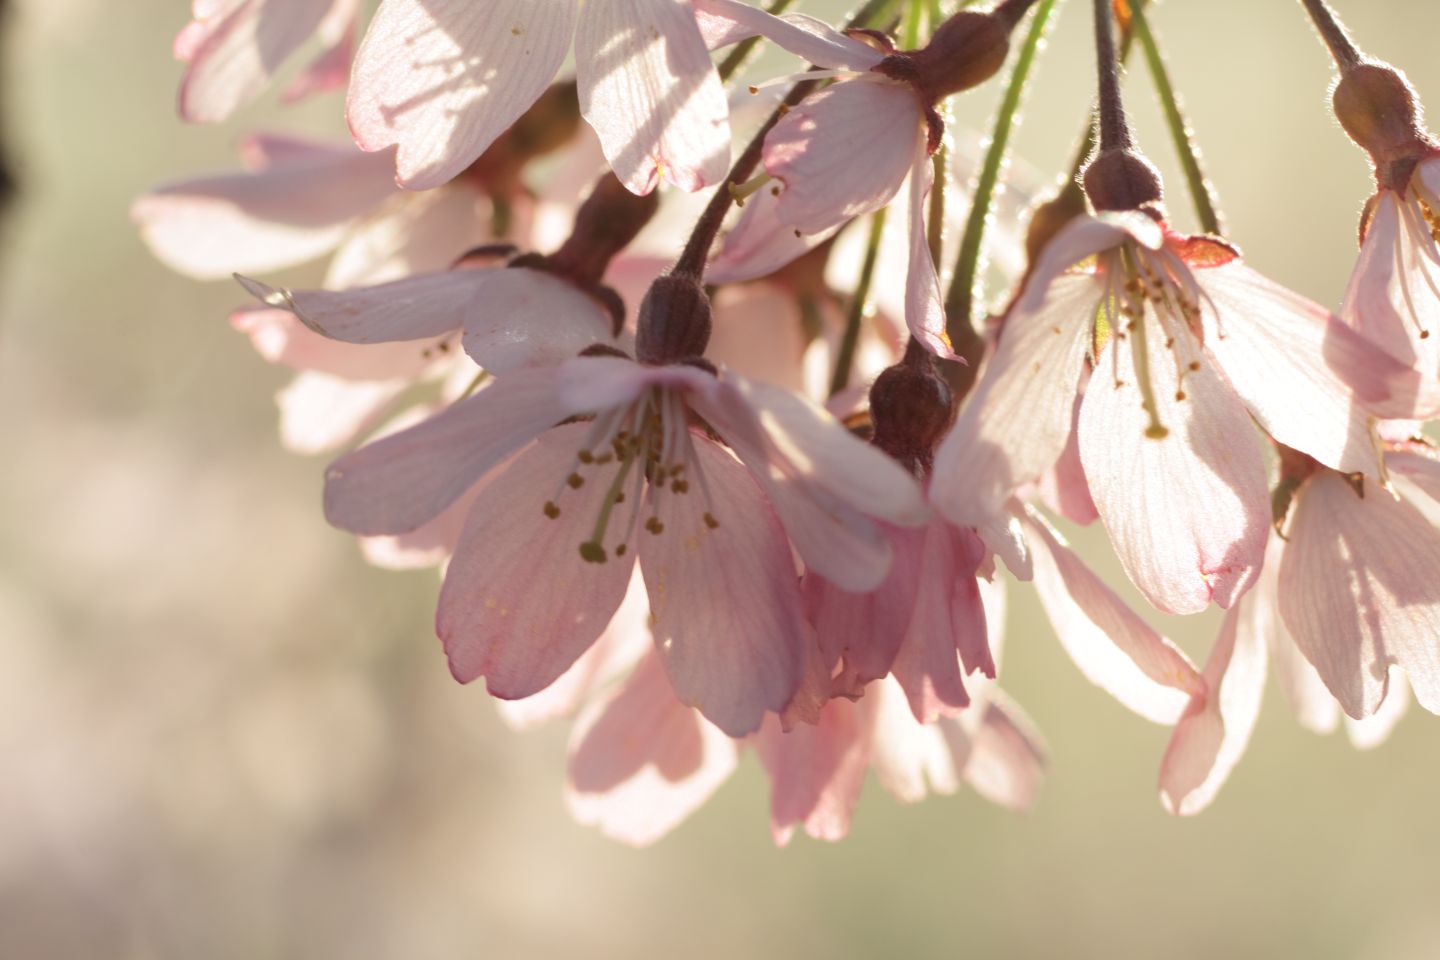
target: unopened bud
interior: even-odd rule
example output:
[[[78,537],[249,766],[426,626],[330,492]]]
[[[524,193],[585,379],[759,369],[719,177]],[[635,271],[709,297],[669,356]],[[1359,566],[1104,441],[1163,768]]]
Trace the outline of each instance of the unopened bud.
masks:
[[[1142,154],[1131,148],[1103,150],[1094,157],[1085,169],[1082,179],[1086,194],[1097,211],[1119,211],[1136,210],[1150,204],[1158,204],[1164,195],[1160,173]]]
[[[916,474],[928,471],[932,464],[934,448],[952,420],[952,394],[950,388],[929,362],[912,363],[908,360],[884,370],[871,386],[869,395],[874,444]]]
[[[1332,94],[1334,112],[1348,135],[1371,155],[1378,171],[1396,160],[1414,156],[1428,149],[1433,142],[1423,125],[1420,105],[1415,92],[1402,72],[1388,64],[1376,61],[1364,61],[1344,71]]]
[[[651,284],[640,305],[637,324],[636,355],[640,362],[654,365],[674,363],[703,355],[710,337],[712,325],[710,300],[699,280],[686,274],[669,274],[658,278]]]

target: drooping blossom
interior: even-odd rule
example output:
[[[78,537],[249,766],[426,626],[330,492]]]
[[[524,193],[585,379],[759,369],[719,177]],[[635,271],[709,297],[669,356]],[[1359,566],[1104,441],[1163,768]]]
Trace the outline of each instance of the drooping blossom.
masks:
[[[864,34],[863,39],[809,28],[802,33],[783,30],[733,0],[706,0],[706,10],[727,10],[734,21],[831,71],[840,79],[790,110],[765,137],[765,172],[783,185],[775,203],[763,207],[762,236],[765,251],[792,255],[809,242],[805,237],[826,237],[849,220],[887,205],[908,179],[909,250],[904,317],[911,333],[932,352],[947,357],[953,353],[944,333],[945,321],[939,278],[929,250],[925,204],[932,182],[930,156],[940,144],[943,126],[933,105],[940,99],[987,79],[1004,62],[1008,32],[1017,15],[1007,3],[988,14],[963,11],[940,27],[927,50],[895,51],[886,39]],[[794,243],[765,230],[771,212],[778,223],[799,235]]]
[[[1291,543],[1278,535],[1270,537],[1264,566],[1254,586],[1227,610],[1203,671],[1209,695],[1192,697],[1175,728],[1160,767],[1160,796],[1166,811],[1189,816],[1207,809],[1245,752],[1259,714],[1268,668],[1272,666],[1289,708],[1301,726],[1320,734],[1330,733],[1340,724],[1341,707],[1297,645],[1284,620],[1280,582]],[[1385,740],[1406,709],[1410,698],[1404,672],[1392,664],[1388,669],[1388,690],[1382,706],[1364,719],[1344,718],[1350,742],[1359,749],[1371,749]]]
[[[1440,411],[1433,401],[1436,381],[1440,379],[1440,148],[1431,155],[1412,164],[1405,183],[1380,187],[1367,203],[1359,257],[1347,288],[1342,314],[1345,320],[1400,361],[1415,369],[1429,389],[1417,389],[1416,405],[1405,414],[1430,417]]]
[[[1216,240],[1179,236],[1146,214],[1135,212],[1083,217],[1063,228],[1039,259],[999,333],[999,346],[937,459],[937,472],[947,480],[935,500],[954,522],[972,526],[1022,576],[1029,564],[1008,503],[1021,487],[1040,478],[1065,450],[1083,372],[1093,368],[1078,414],[1078,448],[1090,494],[1128,575],[1157,608],[1172,613],[1197,613],[1212,600],[1227,607],[1252,580],[1261,563],[1269,514],[1265,467],[1251,428],[1251,417],[1271,436],[1339,470],[1378,479],[1379,461],[1366,412],[1350,387],[1358,382],[1377,395],[1387,386],[1365,381],[1375,350],[1325,310],[1246,267],[1234,249]]]
[[[192,0],[192,19],[175,38],[174,55],[188,65],[178,95],[180,116],[190,122],[221,122],[265,91],[282,65],[314,36],[320,40],[325,50],[285,89],[284,98],[289,102],[311,94],[342,88],[348,78],[360,6],[359,0]]]
[[[925,507],[902,469],[855,439],[819,410],[782,390],[685,364],[647,366],[620,356],[588,356],[558,366],[514,370],[433,418],[339,459],[327,473],[326,514],[335,525],[363,534],[399,534],[425,523],[450,505],[500,460],[540,438],[479,493],[447,576],[437,623],[455,675],[464,682],[483,675],[491,692],[508,699],[529,696],[552,682],[594,641],[618,604],[637,555],[649,589],[654,631],[677,694],[733,735],[753,731],[764,711],[784,709],[798,683],[804,629],[790,543],[808,564],[859,590],[883,580],[890,561],[890,548],[871,517],[909,524],[924,519]],[[728,449],[693,428],[697,417],[726,440]],[[576,415],[589,422],[554,426]]]

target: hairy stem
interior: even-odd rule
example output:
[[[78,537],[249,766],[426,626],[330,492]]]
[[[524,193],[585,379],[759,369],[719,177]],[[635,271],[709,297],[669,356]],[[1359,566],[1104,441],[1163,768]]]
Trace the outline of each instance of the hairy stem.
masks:
[[[1094,28],[1098,77],[1099,145],[1101,150],[1124,150],[1133,146],[1133,139],[1126,117],[1120,92],[1118,59],[1113,36],[1113,20],[1112,0],[1094,0]]]
[[[1150,73],[1163,107],[1167,123],[1184,171],[1188,187],[1202,230],[1206,233],[1218,235],[1223,232],[1211,185],[1201,169],[1199,151],[1190,127],[1182,113],[1179,102],[1154,35],[1142,10],[1137,5],[1132,8],[1131,20],[1133,33],[1141,43]]]
[[[1301,0],[1302,3],[1334,59],[1337,66],[1342,72],[1359,64],[1363,59],[1363,55],[1353,42],[1344,27],[1324,0]]]

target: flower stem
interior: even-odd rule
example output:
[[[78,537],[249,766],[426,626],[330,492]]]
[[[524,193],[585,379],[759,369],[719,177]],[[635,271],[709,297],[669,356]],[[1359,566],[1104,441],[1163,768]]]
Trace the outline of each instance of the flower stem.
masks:
[[[791,107],[795,106],[817,87],[819,80],[802,80],[793,86],[776,109],[765,121],[733,165],[725,180],[714,193],[695,225],[687,242],[671,272],[701,279],[710,250],[733,201],[728,184],[741,183],[748,179],[761,159],[765,137]],[[847,22],[846,27],[864,26],[885,12],[895,0],[867,0],[864,6]]]
[[[1166,119],[1186,178],[1187,184],[1202,230],[1208,234],[1221,235],[1222,227],[1211,185],[1202,170],[1198,148],[1191,129],[1181,111],[1179,102],[1154,35],[1142,10],[1137,4],[1132,6],[1131,21],[1133,34],[1141,43],[1150,73],[1163,107]]]
[[[1076,154],[1072,162],[1067,180],[1072,183],[1078,180],[1088,159],[1095,151],[1098,145],[1098,118],[1093,107],[1086,122],[1086,127]],[[1117,57],[1120,65],[1123,66],[1128,62],[1133,45],[1134,32],[1130,24],[1126,24],[1121,33]],[[1132,11],[1146,6],[1150,0],[1130,0],[1129,7]]]
[[[1098,83],[1099,143],[1100,150],[1125,150],[1133,147],[1133,139],[1126,116],[1120,92],[1118,58],[1113,36],[1113,20],[1112,0],[1094,0],[1094,29],[1097,58]]]
[[[866,311],[884,229],[886,208],[882,207],[872,215],[859,279],[847,314],[846,323],[837,353],[828,395],[833,396],[845,389],[848,385],[858,343],[860,327]]]
[[[1347,32],[1334,13],[1323,0],[1300,0],[1329,50],[1339,69],[1343,72],[1358,65],[1363,59],[1363,55],[1350,38]]]
[[[1019,53],[999,108],[988,149],[977,180],[953,275],[946,297],[947,334],[957,352],[965,355],[961,345],[977,341],[972,319],[974,292],[979,268],[983,237],[1006,156],[1010,136],[1016,124],[1025,87],[1057,0],[1041,0]]]

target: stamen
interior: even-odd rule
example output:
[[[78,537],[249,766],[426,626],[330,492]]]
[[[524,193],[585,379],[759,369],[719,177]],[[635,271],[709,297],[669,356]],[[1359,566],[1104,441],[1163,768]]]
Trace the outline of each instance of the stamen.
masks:
[[[1143,311],[1139,321],[1132,326],[1134,336],[1131,340],[1132,358],[1142,399],[1142,405],[1148,416],[1150,421],[1145,430],[1145,436],[1152,439],[1164,439],[1170,431],[1159,421],[1158,402],[1152,382],[1148,349],[1147,324],[1143,322]],[[1136,257],[1139,267],[1152,276],[1154,275],[1142,257]],[[1158,323],[1160,303],[1158,297],[1155,303]]]
[[[557,504],[552,501],[545,501],[543,508],[543,512],[545,516],[551,519],[557,519],[560,515],[560,510]]]
[[[763,171],[747,181],[739,184],[731,183],[726,184],[737,206],[743,207],[746,199],[758,191],[774,178],[767,172]]]

